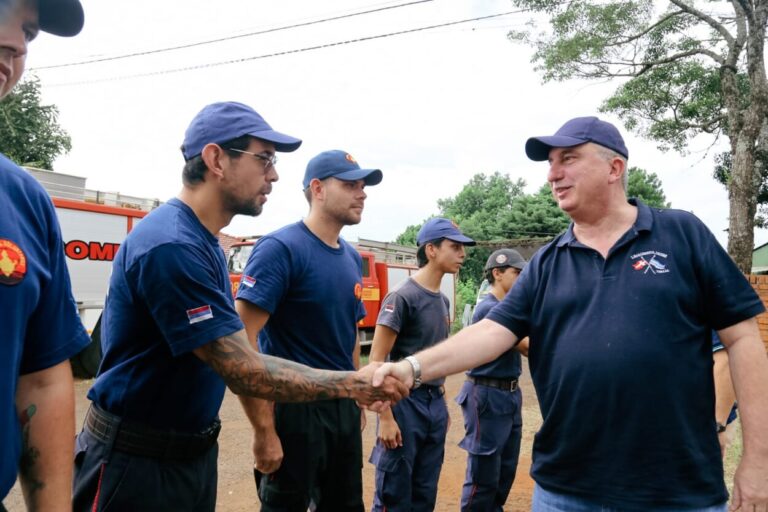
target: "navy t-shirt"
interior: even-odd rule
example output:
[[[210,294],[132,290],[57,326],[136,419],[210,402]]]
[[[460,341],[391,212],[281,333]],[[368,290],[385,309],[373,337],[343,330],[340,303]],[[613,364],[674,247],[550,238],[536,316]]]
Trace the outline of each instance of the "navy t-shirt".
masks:
[[[505,326],[519,337],[530,337],[529,362],[544,421],[534,440],[532,475],[541,486],[551,491],[585,496],[628,510],[663,510],[667,507],[707,507],[727,501],[717,433],[713,426],[714,396],[710,328],[723,329],[765,311],[760,299],[712,234],[696,217],[684,211],[651,209],[637,200],[637,221],[610,250],[607,259],[576,240],[572,228],[536,253],[506,298],[486,317]]]
[[[271,316],[259,335],[259,350],[264,353],[298,362],[314,368],[349,371],[354,369],[352,357],[357,337],[357,322],[366,315],[362,300],[362,258],[352,246],[340,238],[338,248],[330,247],[317,237],[300,221],[260,238],[251,253],[238,288],[237,299],[247,301],[268,312]]]
[[[500,379],[517,379],[521,373],[521,356],[519,352],[513,348],[505,352],[495,360],[468,371],[467,374],[474,377],[482,377]],[[472,319],[472,323],[478,322],[487,316],[490,311],[500,302],[492,293],[488,293],[484,299],[476,306]]]
[[[0,154],[0,310],[2,314],[0,325],[0,452],[0,500],[6,495],[16,479],[21,445],[20,425],[15,404],[18,376],[52,367],[76,354],[90,342],[80,320],[72,293],[59,226],[51,200],[43,188],[27,173]]]
[[[383,325],[390,328],[397,333],[397,337],[390,353],[390,360],[397,361],[436,344],[449,336],[449,299],[442,292],[434,292],[423,287],[410,277],[401,283],[396,289],[388,293],[383,302],[377,320],[377,325]],[[430,385],[442,385],[446,378],[440,378],[423,383]]]
[[[143,423],[156,428],[196,432],[210,425],[216,417],[222,401],[225,385],[219,375],[191,352],[196,348],[244,328],[235,310],[224,256],[216,238],[200,222],[192,210],[178,199],[173,199],[149,214],[127,237],[116,256],[102,320],[102,346],[104,354],[98,376],[88,395],[100,408],[129,420]]]

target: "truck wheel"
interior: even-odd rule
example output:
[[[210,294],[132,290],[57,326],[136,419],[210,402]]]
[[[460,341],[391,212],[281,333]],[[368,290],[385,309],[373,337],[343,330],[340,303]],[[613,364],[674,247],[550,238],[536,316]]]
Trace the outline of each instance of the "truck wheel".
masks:
[[[89,379],[96,376],[102,357],[102,352],[100,338],[101,316],[100,316],[91,334],[90,343],[79,353],[70,360],[74,377]]]

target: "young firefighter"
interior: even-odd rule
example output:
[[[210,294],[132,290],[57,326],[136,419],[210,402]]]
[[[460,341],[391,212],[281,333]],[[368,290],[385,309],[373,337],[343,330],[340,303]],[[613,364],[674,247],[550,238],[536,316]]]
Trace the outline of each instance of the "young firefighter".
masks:
[[[448,423],[448,414],[444,397],[443,378],[415,384],[408,400],[379,415],[378,436],[370,460],[376,467],[376,480],[373,511],[432,511],[435,505],[438,480],[444,456],[444,446]],[[449,219],[435,218],[426,222],[417,235],[419,271],[385,297],[378,319],[370,354],[371,361],[400,360],[434,344],[449,335],[449,300],[439,289],[444,274],[458,272],[465,258],[465,245],[475,245],[474,241],[462,234]]]
[[[522,433],[522,419],[521,415],[522,395],[518,385],[518,378],[521,372],[521,345],[527,346],[527,339],[514,349],[508,350],[495,360],[470,370],[456,401],[462,408],[466,435],[459,445],[468,452],[466,476],[462,492],[461,511],[502,511],[515,477]],[[527,261],[514,249],[499,249],[491,254],[484,267],[487,280],[491,286],[490,291],[475,310],[471,323],[479,322],[502,300],[513,286]]]

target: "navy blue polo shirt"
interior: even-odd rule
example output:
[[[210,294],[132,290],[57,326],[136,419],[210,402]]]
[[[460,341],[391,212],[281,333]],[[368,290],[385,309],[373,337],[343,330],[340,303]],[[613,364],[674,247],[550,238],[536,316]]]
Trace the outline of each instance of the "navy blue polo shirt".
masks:
[[[2,314],[0,325],[0,478],[0,499],[6,496],[16,479],[21,445],[21,432],[15,404],[18,376],[50,368],[75,355],[89,343],[88,336],[80,321],[72,293],[59,226],[51,200],[43,188],[26,172],[0,154],[0,310]]]
[[[268,312],[271,316],[259,335],[259,350],[263,353],[298,362],[314,368],[349,371],[354,369],[352,357],[357,337],[357,322],[366,315],[362,300],[362,260],[358,252],[349,244],[339,237],[339,248],[330,247],[317,237],[300,221],[260,238],[253,250],[246,265],[237,294],[237,299],[247,301]]]
[[[517,379],[521,373],[521,356],[519,352],[513,348],[504,353],[495,360],[468,371],[467,374],[473,377],[480,377],[500,379]],[[491,310],[500,302],[492,293],[488,293],[484,299],[476,306],[472,319],[472,323],[476,323],[486,317]]]
[[[707,507],[727,501],[718,439],[713,425],[714,397],[710,328],[723,329],[765,311],[760,299],[711,233],[693,214],[676,210],[652,209],[637,200],[637,220],[610,250],[606,259],[574,238],[573,227],[536,253],[506,298],[486,317],[505,326],[519,337],[530,337],[529,362],[544,421],[534,440],[532,476],[545,490],[579,495],[627,510],[662,510],[670,508]]]
[[[161,429],[172,429],[184,432],[197,432],[211,424],[217,416],[223,397],[225,385],[219,375],[191,352],[196,348],[244,328],[235,310],[224,255],[217,239],[200,222],[192,210],[178,199],[173,199],[149,214],[127,237],[116,256],[102,320],[102,345],[104,354],[99,373],[88,397],[102,409],[127,419]]]

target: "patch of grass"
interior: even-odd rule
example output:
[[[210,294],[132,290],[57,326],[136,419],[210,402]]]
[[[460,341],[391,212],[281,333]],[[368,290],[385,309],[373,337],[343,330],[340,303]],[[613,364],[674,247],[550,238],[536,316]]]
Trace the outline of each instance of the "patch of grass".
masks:
[[[729,494],[732,493],[734,475],[739,462],[740,462],[743,448],[742,441],[742,436],[740,419],[737,419],[728,430],[734,430],[729,433],[731,440],[727,447],[724,462],[725,481]]]

